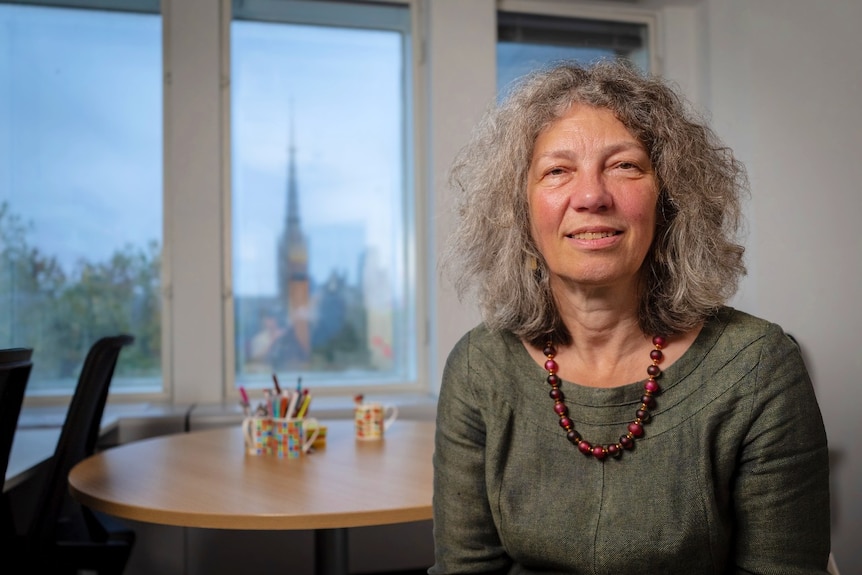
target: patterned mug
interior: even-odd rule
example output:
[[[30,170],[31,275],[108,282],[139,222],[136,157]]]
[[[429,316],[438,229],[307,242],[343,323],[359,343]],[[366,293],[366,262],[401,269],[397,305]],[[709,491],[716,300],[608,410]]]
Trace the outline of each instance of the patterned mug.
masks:
[[[253,417],[247,417],[243,420],[242,425],[243,433],[245,441],[246,452],[251,455],[267,455],[271,453],[271,443],[273,423],[272,418],[267,416],[257,416]]]
[[[354,411],[355,431],[356,439],[363,440],[378,440],[383,438],[385,432],[397,418],[398,410],[394,404],[384,404],[375,402],[357,404]]]

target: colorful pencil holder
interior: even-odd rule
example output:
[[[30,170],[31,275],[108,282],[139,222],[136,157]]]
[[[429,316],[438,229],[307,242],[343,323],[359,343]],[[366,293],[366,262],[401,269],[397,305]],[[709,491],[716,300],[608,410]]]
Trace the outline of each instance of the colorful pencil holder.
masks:
[[[270,448],[270,453],[281,458],[297,458],[309,451],[319,434],[319,424],[315,418],[273,418],[272,423],[272,430]]]

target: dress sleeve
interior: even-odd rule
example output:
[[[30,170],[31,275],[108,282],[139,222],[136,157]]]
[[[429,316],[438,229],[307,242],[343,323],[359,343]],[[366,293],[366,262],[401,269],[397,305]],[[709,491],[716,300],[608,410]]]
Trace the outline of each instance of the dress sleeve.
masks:
[[[750,426],[741,449],[738,471],[733,488],[735,520],[735,543],[731,559],[737,573],[797,575],[825,574],[830,547],[829,462],[826,433],[815,394],[798,346],[774,324],[765,335],[760,360],[755,369],[757,385],[752,408]]]
[[[486,431],[482,407],[478,402],[475,386],[483,385],[481,376],[472,364],[468,333],[453,349],[449,356],[444,370],[437,410],[434,462],[433,526],[435,550],[435,563],[428,572],[433,575],[453,573],[505,572],[511,563],[499,539],[489,503],[485,479],[485,451]]]

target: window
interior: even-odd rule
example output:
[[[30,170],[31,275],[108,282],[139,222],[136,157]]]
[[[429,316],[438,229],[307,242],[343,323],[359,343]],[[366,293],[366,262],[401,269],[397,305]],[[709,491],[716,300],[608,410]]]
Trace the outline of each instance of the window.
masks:
[[[247,0],[235,3],[231,31],[231,181],[233,313],[226,314],[233,321],[236,384],[249,387],[270,386],[273,373],[286,380],[301,378],[317,388],[358,384],[394,384],[416,382],[416,282],[415,273],[411,131],[411,57],[410,10],[407,6],[356,3]]]
[[[624,57],[629,59],[645,70],[649,70],[649,56],[647,38],[648,29],[646,23],[563,17],[500,11],[498,15],[497,72],[497,89],[499,94],[503,94],[510,83],[530,70],[556,60],[573,59],[586,63],[600,59]]]
[[[0,3],[0,316],[0,347],[34,347],[34,364],[27,395],[70,394],[88,348],[101,336],[124,332],[134,334],[136,343],[121,354],[112,389],[132,391],[161,390],[161,305],[160,284],[162,232],[162,130],[161,27],[157,1],[148,13]]]

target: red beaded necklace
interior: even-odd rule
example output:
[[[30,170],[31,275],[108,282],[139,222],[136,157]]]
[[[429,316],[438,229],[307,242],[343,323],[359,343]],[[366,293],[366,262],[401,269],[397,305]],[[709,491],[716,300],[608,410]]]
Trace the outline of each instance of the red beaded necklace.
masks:
[[[656,380],[662,373],[657,364],[663,359],[662,349],[666,342],[663,336],[654,336],[652,342],[655,347],[650,353],[651,364],[647,368],[648,378],[644,384],[644,393],[641,399],[641,404],[636,413],[636,417],[627,427],[627,432],[621,436],[618,442],[606,445],[593,445],[582,439],[574,427],[574,423],[568,416],[568,409],[564,402],[564,395],[560,388],[561,379],[556,375],[559,366],[554,359],[556,352],[553,342],[549,340],[543,351],[547,359],[544,366],[548,373],[547,381],[551,388],[549,395],[554,401],[554,411],[559,417],[559,424],[566,432],[567,439],[585,455],[590,455],[599,460],[604,460],[606,456],[619,457],[624,449],[632,449],[636,438],[641,438],[644,434],[644,426],[651,418],[649,410],[654,408],[656,404],[654,396],[661,392]]]

